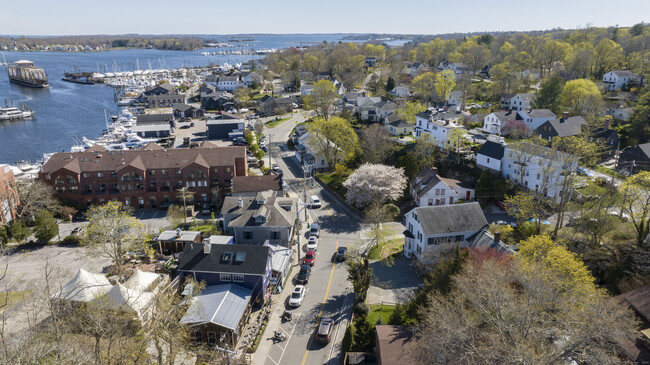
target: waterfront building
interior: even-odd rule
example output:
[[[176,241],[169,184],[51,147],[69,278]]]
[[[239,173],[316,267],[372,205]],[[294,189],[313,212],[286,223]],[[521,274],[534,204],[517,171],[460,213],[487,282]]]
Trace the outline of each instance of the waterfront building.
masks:
[[[245,176],[247,172],[247,162],[246,147],[233,146],[227,147],[218,147],[210,143],[204,143],[201,148],[185,149],[165,149],[155,144],[150,144],[142,150],[107,151],[98,145],[85,152],[54,154],[43,166],[37,178],[54,187],[56,197],[81,207],[113,201],[120,201],[127,205],[137,209],[167,207],[175,201],[183,202],[179,190],[185,188],[191,195],[190,201],[203,202],[211,202],[215,188],[222,194],[231,193],[233,176]]]

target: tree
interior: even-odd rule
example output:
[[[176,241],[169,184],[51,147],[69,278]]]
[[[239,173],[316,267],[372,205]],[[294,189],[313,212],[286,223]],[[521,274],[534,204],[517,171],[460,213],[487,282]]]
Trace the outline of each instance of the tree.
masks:
[[[437,154],[437,148],[435,142],[431,137],[428,132],[417,137],[415,145],[413,152],[417,160],[420,167],[420,170],[426,167],[435,167],[436,160]]]
[[[610,298],[602,291],[596,289],[589,275],[581,262],[570,254],[549,247],[548,255],[533,256],[534,259],[511,260],[503,257],[493,257],[482,260],[470,260],[452,280],[452,289],[447,295],[431,292],[427,305],[421,309],[421,319],[413,348],[418,362],[429,363],[434,359],[441,363],[502,364],[506,363],[556,364],[575,359],[585,363],[613,364],[619,362],[616,340],[623,338],[634,338],[634,321],[631,311]],[[562,270],[562,263],[577,271]],[[548,246],[534,245],[543,249]]]
[[[534,223],[536,233],[539,234],[541,231],[541,222],[543,218],[548,212],[542,197],[538,194],[529,190],[528,192],[519,192],[514,195],[506,196],[504,203],[508,214],[515,218],[520,225],[525,222],[532,219]]]
[[[433,96],[435,90],[435,86],[436,78],[435,74],[431,72],[427,72],[414,78],[411,83],[413,90],[417,93],[419,98],[424,102],[430,101]]]
[[[530,134],[529,128],[526,125],[522,120],[508,119],[504,124],[501,130],[502,135],[517,139],[528,137]]]
[[[636,136],[637,141],[641,143],[647,141],[650,134],[650,124],[648,124],[648,120],[650,120],[650,87],[646,87],[640,96],[637,103],[633,107],[634,112],[630,119],[630,123],[632,130],[632,134]]]
[[[393,144],[390,140],[390,135],[384,126],[377,124],[373,124],[363,129],[361,141],[361,148],[363,152],[363,161],[371,163],[381,163],[385,161],[388,156],[393,152],[394,148]]]
[[[559,96],[562,106],[568,109],[572,115],[581,115],[585,117],[594,117],[600,113],[603,104],[601,94],[596,84],[592,81],[584,79],[576,79],[566,83]]]
[[[305,99],[305,104],[307,109],[314,110],[318,116],[326,120],[328,120],[330,116],[330,111],[338,97],[334,84],[328,80],[319,80],[314,86],[311,95],[308,95]]]
[[[450,70],[446,70],[436,74],[434,83],[436,92],[438,97],[441,101],[446,101],[456,84],[455,77],[455,73]]]
[[[637,233],[637,245],[643,247],[650,230],[650,171],[642,171],[628,178],[620,185],[619,190],[623,198],[622,207],[622,211],[630,216],[630,221],[632,222]]]
[[[26,238],[30,236],[31,231],[25,224],[22,220],[16,220],[10,227],[9,232],[11,237],[19,243],[23,242]]]
[[[608,189],[605,194],[601,194],[598,199],[588,200],[581,204],[579,211],[579,216],[573,220],[573,224],[576,231],[582,233],[587,239],[590,248],[595,249],[600,248],[603,237],[615,227],[617,217],[613,217],[610,213],[616,205],[616,192],[612,189]]]
[[[364,302],[372,277],[372,270],[369,266],[369,262],[367,257],[358,257],[347,260],[348,264],[348,279],[353,285],[353,289],[356,295],[356,300],[359,302]]]
[[[6,226],[2,225],[1,227],[0,225],[0,249],[4,249],[5,245],[9,242],[9,237],[10,239],[9,233]]]
[[[60,203],[54,198],[54,192],[52,187],[39,180],[34,180],[22,179],[16,181],[16,186],[20,203],[17,208],[19,217],[34,220],[37,212],[44,210],[52,212],[58,211]]]
[[[112,201],[103,205],[93,206],[88,210],[87,215],[89,222],[83,241],[86,244],[97,249],[100,254],[113,260],[117,270],[117,274],[120,279],[124,278],[124,272],[123,267],[125,260],[125,255],[130,251],[136,251],[144,249],[143,234],[143,227],[141,222],[132,216],[130,207],[124,205],[120,202]]]
[[[345,159],[353,157],[358,148],[358,136],[352,128],[347,120],[337,117],[326,119],[318,117],[313,120],[315,121],[306,127],[312,136],[308,143],[316,154],[322,154],[331,169],[335,164]]]
[[[488,64],[491,56],[490,50],[483,44],[474,44],[461,51],[462,57],[462,61],[469,66],[472,70],[474,74],[484,66]]]
[[[623,51],[620,45],[610,39],[604,38],[596,44],[595,48],[594,73],[594,77],[597,79],[602,79],[602,76],[607,72],[617,68],[623,57]]]
[[[551,143],[551,148],[563,152],[580,157],[581,164],[590,167],[594,166],[599,162],[603,152],[603,147],[597,143],[591,142],[580,136],[561,137],[557,136],[552,138]]]
[[[358,207],[363,207],[373,202],[383,202],[396,200],[402,196],[407,181],[403,169],[379,164],[373,164],[365,163],[352,173],[342,185],[347,188],[347,201]]]
[[[505,192],[505,187],[504,180],[487,169],[482,171],[480,176],[476,184],[475,197],[479,199],[486,199],[491,198],[499,200],[503,199]]]
[[[385,205],[379,201],[373,201],[365,211],[364,218],[367,223],[371,224],[371,230],[369,235],[370,243],[366,246],[362,256],[366,256],[374,247],[381,247],[393,238],[395,234],[394,230],[387,226],[383,226],[383,223],[387,222],[395,218],[396,215],[400,213],[398,208],[392,204]]]
[[[386,83],[385,89],[388,93],[396,87],[396,83],[393,77],[389,76]]]
[[[59,227],[56,221],[51,213],[47,211],[39,211],[36,216],[34,229],[35,231],[35,236],[39,241],[47,243],[48,242],[59,234]]]
[[[248,107],[252,99],[250,89],[242,87],[238,88],[236,88],[233,92],[233,96],[239,107]]]
[[[415,125],[416,121],[416,114],[421,112],[427,110],[427,105],[423,104],[413,101],[408,101],[405,105],[397,111],[397,114],[401,116],[404,120],[411,124]]]
[[[175,205],[171,205],[167,210],[166,219],[170,222],[173,227],[174,228],[178,227],[185,219],[186,215],[184,210],[182,206]]]
[[[548,109],[559,115],[560,111],[560,95],[564,86],[564,81],[559,75],[553,75],[542,83],[540,89],[536,94],[536,98],[532,103],[533,108],[538,109]]]

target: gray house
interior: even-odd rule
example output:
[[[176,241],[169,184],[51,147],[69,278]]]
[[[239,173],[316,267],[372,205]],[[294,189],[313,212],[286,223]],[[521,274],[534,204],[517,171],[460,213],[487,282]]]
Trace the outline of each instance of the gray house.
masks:
[[[272,244],[276,244],[288,247],[292,236],[294,224],[296,218],[294,198],[284,198],[275,191],[262,191],[253,196],[226,197],[221,211],[223,216],[226,233],[235,237],[235,244],[241,244],[262,245],[267,240]]]

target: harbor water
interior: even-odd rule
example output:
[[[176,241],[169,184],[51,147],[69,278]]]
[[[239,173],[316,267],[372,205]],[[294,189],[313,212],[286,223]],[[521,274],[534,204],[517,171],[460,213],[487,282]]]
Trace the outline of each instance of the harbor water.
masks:
[[[62,53],[54,52],[4,52],[5,60],[10,64],[21,59],[30,60],[47,72],[50,86],[46,89],[36,89],[9,83],[5,67],[0,67],[0,106],[23,103],[35,112],[35,120],[0,122],[0,163],[13,163],[23,160],[35,162],[42,158],[44,153],[67,151],[84,137],[97,138],[106,127],[106,116],[119,113],[113,97],[114,89],[104,85],[85,85],[61,81],[65,72],[75,72],[75,66],[83,71],[96,72],[130,71],[137,69],[179,68],[185,66],[206,66],[211,63],[218,64],[228,63],[232,65],[261,56],[241,55],[201,55],[201,53],[219,51],[213,48],[187,52],[144,49],[136,49],[95,52]],[[255,38],[256,42],[241,42],[247,46],[218,49],[228,51],[246,48],[265,49],[314,44],[324,41],[333,42],[340,40],[344,35],[245,35],[246,40]],[[236,37],[232,36],[207,37],[225,42]]]

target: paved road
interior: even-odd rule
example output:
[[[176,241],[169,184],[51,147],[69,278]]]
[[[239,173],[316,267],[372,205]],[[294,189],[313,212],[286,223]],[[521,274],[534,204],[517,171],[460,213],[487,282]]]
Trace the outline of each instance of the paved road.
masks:
[[[269,328],[262,341],[270,341],[274,329],[280,329],[290,337],[287,341],[271,345],[266,354],[255,354],[254,360],[258,359],[269,365],[290,364],[339,364],[340,343],[352,312],[353,294],[348,286],[346,264],[334,262],[334,255],[337,248],[343,246],[353,249],[360,243],[359,233],[362,227],[358,217],[332,195],[315,183],[306,187],[301,178],[302,172],[293,152],[287,150],[286,144],[290,131],[306,117],[300,114],[294,114],[294,118],[271,129],[266,130],[270,144],[269,150],[273,163],[277,163],[284,173],[284,178],[290,189],[301,196],[306,189],[308,195],[318,195],[323,203],[322,209],[308,209],[309,220],[320,222],[322,229],[318,247],[318,253],[307,288],[307,294],[301,307],[292,310],[294,321],[280,324],[278,328]],[[313,335],[320,319],[328,316],[336,321],[332,334],[332,341],[326,345],[316,343]],[[306,231],[302,236],[302,245],[307,239]],[[298,271],[296,266],[291,274],[295,277]],[[294,285],[289,285],[283,290],[292,290]],[[305,250],[303,246],[300,255],[304,255]]]

